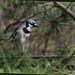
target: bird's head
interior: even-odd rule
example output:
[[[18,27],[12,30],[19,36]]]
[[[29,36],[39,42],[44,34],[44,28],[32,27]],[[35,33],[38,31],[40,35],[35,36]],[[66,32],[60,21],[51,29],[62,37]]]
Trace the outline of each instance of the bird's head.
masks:
[[[26,27],[31,27],[31,28],[35,27],[39,27],[34,20],[30,19],[29,19],[27,20],[26,21]]]

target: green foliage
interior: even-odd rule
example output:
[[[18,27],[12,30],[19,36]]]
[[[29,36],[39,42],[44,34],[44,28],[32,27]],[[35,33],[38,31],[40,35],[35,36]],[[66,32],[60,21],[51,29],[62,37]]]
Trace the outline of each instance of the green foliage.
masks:
[[[44,14],[41,19],[41,22],[44,22],[45,27],[44,26],[42,32],[45,28],[46,31],[45,30],[45,35],[52,35],[56,33],[58,35],[60,35],[62,30],[63,30],[63,28],[64,26],[60,24],[63,23],[68,23],[72,24],[72,20],[71,17],[64,12],[58,8],[54,7],[56,8],[54,8],[47,12],[44,12]],[[43,9],[46,10],[46,9],[47,8]]]
[[[0,73],[4,73],[5,72],[1,69],[0,68]]]
[[[8,0],[9,1],[5,0],[4,0],[4,4],[6,5],[2,6],[2,8],[8,10],[7,14],[9,14],[6,16],[10,16],[6,19],[9,20],[14,19],[15,20],[19,20],[19,15],[21,15],[21,12],[24,11],[24,14],[22,18],[23,19],[27,18],[27,17],[32,15],[33,14],[37,11],[37,6],[36,1],[31,1],[21,0],[23,1],[19,0],[10,0],[12,1]],[[35,8],[35,9],[34,10],[34,8]]]
[[[52,48],[53,49],[56,55],[61,56],[60,60],[62,58],[64,58],[64,55],[69,55],[68,49],[70,49],[70,48],[67,48],[70,47],[71,43],[68,41],[71,41],[70,31],[71,33],[70,29],[69,29],[65,31],[67,33],[68,31],[68,35],[64,36],[61,36],[63,31],[64,31],[64,27],[66,23],[69,23],[72,27],[74,22],[75,23],[69,15],[68,15],[60,9],[56,7],[53,8],[48,11],[47,10],[46,12],[47,8],[44,8],[44,13],[40,15],[40,14],[37,16],[34,17],[37,18],[39,23],[42,23],[41,27],[39,27],[39,31],[37,31],[37,33],[41,33],[37,36],[36,37],[34,31],[33,33],[35,37],[34,38],[32,36],[31,38],[31,44],[29,48],[27,53],[24,54],[22,58],[24,59],[20,62],[17,62],[17,61],[22,55],[21,56],[22,49],[21,51],[21,46],[18,39],[13,43],[11,42],[11,38],[10,40],[0,40],[0,56],[1,54],[2,58],[0,58],[0,62],[4,62],[4,65],[0,64],[0,73],[10,73],[27,74],[47,74],[56,75],[56,71],[49,67],[47,61],[45,60],[41,61],[41,59],[39,62],[38,58],[36,62],[35,59],[32,58],[32,56],[34,53],[34,48],[36,53],[36,51],[37,51],[41,53],[43,48],[42,48],[41,44],[44,44],[45,38],[48,36],[52,37],[52,39],[49,38],[48,41],[47,49],[48,47],[50,52],[51,50],[52,52]],[[4,0],[4,6],[2,8],[6,10],[8,10],[8,12],[6,12],[8,17],[7,20],[10,21],[13,19],[15,21],[21,20],[25,20],[26,18],[31,16],[38,12],[39,12],[39,8],[37,4],[37,1],[33,1],[17,0]],[[53,44],[51,43],[57,41],[54,39],[53,41],[53,36],[55,38],[61,37],[59,38],[63,37],[63,41],[69,44],[67,44],[68,46],[64,48],[58,47],[57,46],[57,42]],[[68,69],[65,67],[68,65],[60,64],[59,69],[60,70],[63,72],[68,72]],[[57,65],[56,64],[60,61],[57,59],[50,59],[50,62],[53,67]],[[2,38],[5,39],[7,37],[8,39],[8,36],[1,31],[0,34],[0,39]],[[41,41],[44,42],[40,44],[41,48],[38,48],[39,46],[36,47],[34,46],[40,43],[37,41]],[[21,19],[19,16],[19,14],[20,16],[23,10],[24,12],[24,13]],[[3,48],[5,43],[7,50]],[[57,75],[63,75],[63,74],[58,72]],[[75,48],[71,48],[72,49],[69,51],[74,51]],[[60,24],[63,23],[64,23],[64,26]],[[14,45],[12,49],[11,46],[11,45]],[[48,55],[51,55],[49,54],[51,53],[47,52]],[[13,31],[10,28],[11,32]],[[32,41],[32,39],[34,39],[34,41]],[[7,45],[8,43],[8,46],[8,47],[7,47],[6,43]],[[32,44],[34,42],[36,43]],[[37,50],[39,49],[40,49],[42,50]],[[10,47],[11,48],[7,48],[9,47]],[[59,39],[58,41],[60,41]]]
[[[30,61],[25,61],[24,63],[24,61],[17,63],[19,62],[15,63],[14,62],[14,60],[11,64],[9,63],[10,64],[7,63],[2,66],[1,65],[0,73],[11,73],[15,74],[13,73],[24,74],[49,74],[54,73],[55,75],[55,71],[51,69],[48,65],[47,61],[43,60],[45,61],[37,61],[33,62],[35,61],[32,61],[28,62]],[[61,65],[60,67],[60,71],[61,69],[64,73],[65,69],[67,73],[68,70],[64,67],[66,66]],[[13,62],[14,64],[12,64]],[[58,74],[60,74],[59,72]]]

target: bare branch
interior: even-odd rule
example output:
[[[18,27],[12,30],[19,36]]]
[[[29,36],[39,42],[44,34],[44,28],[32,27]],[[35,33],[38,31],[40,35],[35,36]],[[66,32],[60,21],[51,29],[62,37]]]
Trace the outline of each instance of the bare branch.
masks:
[[[69,73],[65,72],[63,72],[60,70],[52,66],[50,62],[46,59],[46,57],[43,58],[48,62],[48,66],[55,71],[65,75],[69,75]]]
[[[59,2],[54,2],[55,7],[57,7],[61,9],[68,14],[75,20],[75,15],[71,10],[66,8],[64,5]]]
[[[66,63],[69,62],[69,61],[73,56],[75,54],[75,50],[71,55],[72,56],[65,57],[60,60],[59,63],[56,64],[56,68],[57,67],[62,63]]]
[[[68,23],[57,23],[63,26],[72,26]]]
[[[75,54],[75,50],[71,55],[72,56],[66,57],[62,60],[62,62],[66,62],[65,63],[69,61],[73,56]]]
[[[8,25],[4,32],[5,32],[12,26],[14,26],[20,23],[24,23],[26,19],[32,18],[36,16],[45,12],[46,11],[48,11],[54,7],[53,5],[52,7],[51,7],[48,9],[44,11],[40,11],[40,12],[33,14],[35,15],[30,16],[24,20],[22,21],[20,21],[14,22]]]

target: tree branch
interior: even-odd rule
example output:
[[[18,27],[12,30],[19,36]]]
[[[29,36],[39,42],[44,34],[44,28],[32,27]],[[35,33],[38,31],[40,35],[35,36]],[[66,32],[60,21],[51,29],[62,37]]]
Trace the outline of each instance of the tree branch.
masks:
[[[26,19],[32,18],[36,16],[45,12],[46,11],[48,11],[54,7],[53,5],[52,7],[51,7],[48,9],[44,11],[40,11],[40,12],[33,14],[35,15],[30,16],[24,20],[22,21],[20,21],[14,22],[8,25],[7,26],[4,32],[8,32],[6,31],[12,26],[14,26],[20,23],[24,23]]]
[[[70,4],[66,7],[69,8],[71,6],[72,2],[70,2]]]
[[[56,68],[57,66],[58,68],[61,63],[65,63],[69,62],[69,61],[73,56],[75,54],[75,50],[71,55],[72,56],[62,58],[59,62],[59,63],[56,64]]]
[[[71,10],[67,9],[64,5],[59,2],[54,2],[54,6],[60,8],[61,9],[68,14],[75,20],[75,15]]]
[[[48,62],[48,66],[55,71],[65,75],[69,75],[69,72],[63,72],[60,70],[52,66],[50,62],[46,59],[46,57],[43,58]]]

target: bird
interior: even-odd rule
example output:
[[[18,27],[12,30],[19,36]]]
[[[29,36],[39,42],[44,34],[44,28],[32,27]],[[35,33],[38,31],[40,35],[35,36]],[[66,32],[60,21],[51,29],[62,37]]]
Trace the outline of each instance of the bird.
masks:
[[[22,48],[22,53],[23,55],[25,51],[26,53],[29,46],[29,41],[28,41],[33,28],[35,27],[39,27],[39,25],[37,25],[35,21],[31,19],[27,19],[23,26],[17,30],[16,31],[14,37],[18,36],[16,35],[20,36],[20,41]]]

